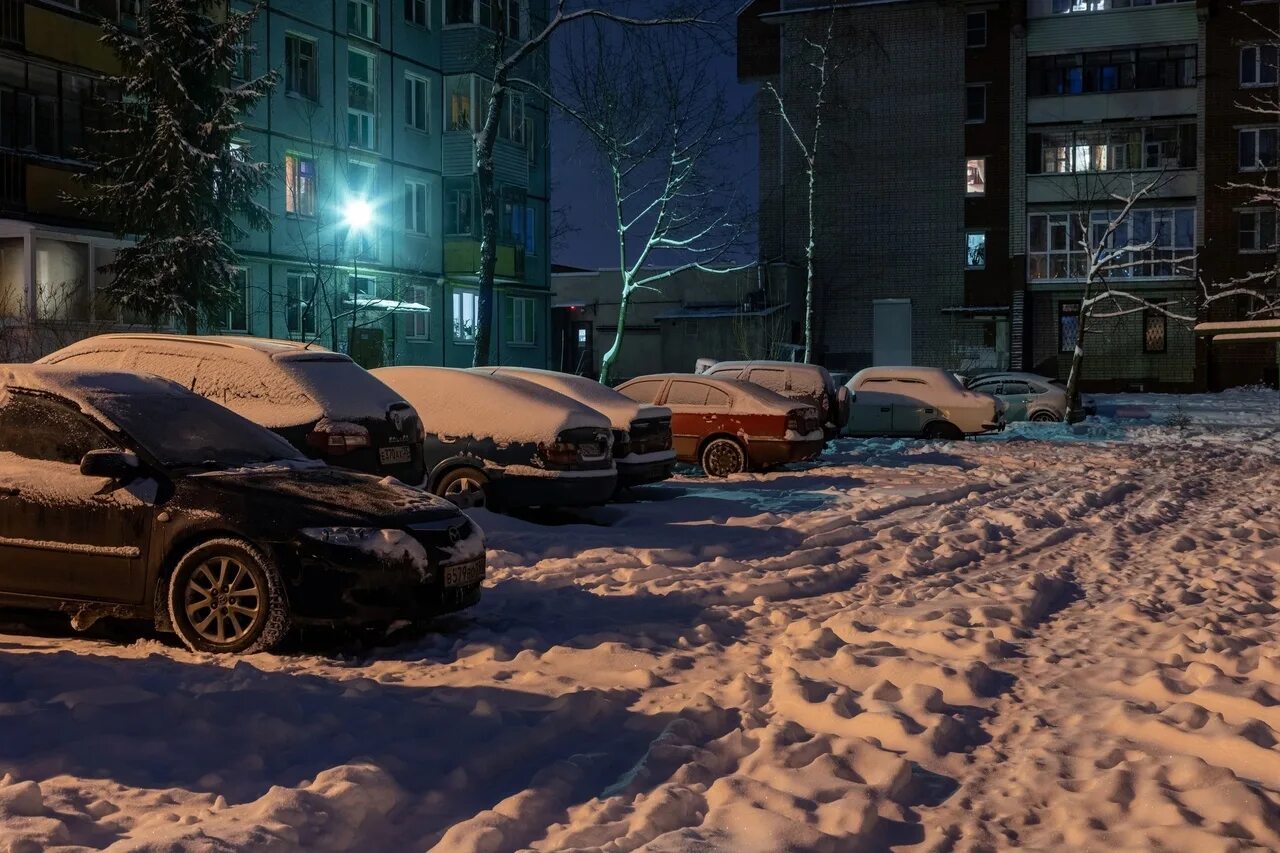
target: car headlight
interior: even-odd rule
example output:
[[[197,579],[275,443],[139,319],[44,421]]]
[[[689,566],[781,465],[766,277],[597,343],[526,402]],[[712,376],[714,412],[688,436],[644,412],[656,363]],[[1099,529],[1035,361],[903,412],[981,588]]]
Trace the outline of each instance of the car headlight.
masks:
[[[319,527],[317,528],[303,528],[299,532],[304,536],[326,544],[350,547],[358,547],[379,536],[383,532],[378,528],[346,527]]]

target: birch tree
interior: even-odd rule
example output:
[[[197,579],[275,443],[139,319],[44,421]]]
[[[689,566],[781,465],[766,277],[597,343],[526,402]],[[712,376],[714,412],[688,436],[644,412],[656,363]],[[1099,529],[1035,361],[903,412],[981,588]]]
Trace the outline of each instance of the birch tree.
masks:
[[[1180,253],[1167,247],[1173,245],[1172,235],[1159,225],[1153,225],[1148,234],[1138,227],[1134,208],[1165,184],[1164,175],[1143,181],[1130,177],[1127,191],[1110,191],[1105,194],[1107,206],[1101,210],[1089,209],[1076,213],[1077,242],[1085,259],[1082,293],[1066,393],[1068,398],[1067,421],[1071,422],[1077,415],[1081,404],[1079,389],[1089,332],[1094,331],[1096,322],[1148,311],[1188,324],[1195,323],[1195,305],[1149,299],[1123,284],[1130,277],[1184,272],[1191,276],[1197,256],[1194,252]]]
[[[841,66],[878,45],[874,36],[866,31],[837,27],[838,6],[833,2],[829,5],[825,33],[820,40],[804,39],[804,56],[800,57],[799,64],[810,69],[816,76],[816,84],[810,89],[797,87],[782,93],[769,81],[761,89],[772,101],[787,135],[799,151],[806,178],[806,240],[804,250],[805,267],[804,362],[812,363],[816,354],[815,337],[816,300],[815,267],[816,242],[815,199],[820,167],[825,168],[828,143],[824,133],[827,114],[833,103],[833,85]],[[801,116],[811,118],[811,125],[804,124]]]
[[[683,272],[696,269],[715,274],[727,274],[741,268],[722,264],[739,244],[747,218],[732,189],[717,178],[717,157],[740,140],[741,116],[730,114],[723,85],[716,80],[701,46],[670,32],[646,38],[615,39],[602,26],[589,27],[567,52],[564,71],[557,79],[559,97],[540,91],[580,128],[598,156],[611,205],[620,284],[618,318],[614,341],[601,359],[600,382],[610,384],[625,341],[629,307],[638,291],[651,291]]]
[[[474,134],[474,156],[481,212],[480,247],[480,267],[478,274],[477,328],[474,343],[473,366],[486,366],[490,358],[494,283],[496,270],[498,231],[498,203],[495,180],[494,149],[508,104],[512,77],[549,45],[552,38],[561,28],[574,23],[593,19],[628,28],[657,27],[707,23],[696,15],[676,14],[655,17],[635,16],[618,12],[619,3],[615,0],[571,8],[568,0],[555,0],[549,20],[522,39],[519,30],[520,0],[493,0],[494,20],[492,43],[491,85],[481,121]]]

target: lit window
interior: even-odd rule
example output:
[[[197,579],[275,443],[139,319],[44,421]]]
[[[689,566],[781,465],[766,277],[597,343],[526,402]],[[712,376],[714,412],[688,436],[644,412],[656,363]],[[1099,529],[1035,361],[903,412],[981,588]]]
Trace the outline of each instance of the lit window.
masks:
[[[980,196],[985,194],[985,158],[968,158],[966,166],[966,196]]]
[[[473,130],[473,105],[475,101],[475,78],[470,75],[448,77],[445,80],[445,130],[451,132],[469,132]]]
[[[1143,311],[1143,353],[1157,354],[1167,352],[1167,343],[1168,319],[1166,314],[1162,311],[1148,308]]]
[[[316,211],[316,177],[315,160],[288,153],[285,157],[285,205],[287,213],[308,217],[314,216]]]
[[[454,291],[453,296],[453,336],[455,341],[466,342],[474,341],[478,324],[478,293],[471,291]]]
[[[986,232],[972,231],[966,233],[966,269],[984,269],[986,252]]]

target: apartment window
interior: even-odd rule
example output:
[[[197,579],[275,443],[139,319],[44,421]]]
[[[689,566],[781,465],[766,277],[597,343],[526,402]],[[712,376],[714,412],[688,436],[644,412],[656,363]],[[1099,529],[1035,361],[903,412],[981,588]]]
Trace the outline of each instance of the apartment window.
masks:
[[[289,272],[286,277],[286,329],[291,337],[310,337],[316,334],[316,320],[312,306],[316,290],[316,278],[313,274],[298,272]]]
[[[540,145],[538,141],[537,130],[537,125],[531,117],[526,116],[525,121],[525,129],[524,131],[528,165],[532,168],[538,167],[540,159]]]
[[[1244,129],[1239,131],[1239,170],[1244,171],[1256,171],[1277,168],[1277,142],[1280,135],[1280,128],[1273,127]]]
[[[469,132],[473,130],[474,105],[480,101],[477,95],[477,78],[472,75],[445,77],[445,129],[450,132]]]
[[[971,270],[980,270],[985,268],[986,244],[986,233],[982,231],[968,231],[966,235],[966,255],[965,268]]]
[[[376,112],[375,59],[372,55],[351,48],[348,53],[348,145],[368,150],[376,148],[375,116]]]
[[[429,188],[426,183],[415,181],[406,181],[405,188],[405,227],[407,231],[422,235],[428,235]]]
[[[525,209],[525,225],[524,234],[526,255],[531,256],[537,256],[537,245],[536,212],[535,208],[528,205]]]
[[[966,123],[981,123],[986,121],[987,113],[987,86],[983,84],[972,84],[966,86]]]
[[[429,28],[430,12],[429,0],[404,0],[404,15],[406,22],[415,25]]]
[[[985,194],[985,158],[969,158],[966,162],[966,195],[970,197],[981,196]]]
[[[500,226],[500,242],[509,245],[521,247],[525,245],[524,233],[525,213],[525,193],[521,190],[513,188],[505,188],[501,194],[502,204]]]
[[[1275,252],[1277,245],[1277,215],[1274,209],[1239,211],[1238,216],[1239,252]]]
[[[376,21],[375,8],[373,0],[347,0],[348,33],[370,40],[376,40]]]
[[[459,25],[475,23],[475,0],[445,0],[445,25]]]
[[[406,295],[414,308],[408,312],[406,327],[406,335],[409,339],[430,340],[430,314],[428,310],[420,310],[429,307],[429,296],[427,287],[414,286],[409,288]]]
[[[510,343],[517,345],[533,345],[536,341],[535,310],[535,299],[526,297],[513,297],[511,301],[512,317],[512,335]]]
[[[285,41],[285,92],[315,101],[317,97],[317,66],[315,41],[287,33]]]
[[[1245,45],[1240,50],[1239,82],[1242,87],[1263,86],[1275,86],[1278,81],[1277,67],[1278,63],[1278,48],[1275,44]]]
[[[404,101],[405,121],[407,126],[413,129],[425,132],[429,131],[428,115],[429,111],[428,81],[416,75],[406,73],[404,79]]]
[[[231,283],[233,294],[228,304],[224,327],[224,331],[248,333],[249,278],[247,269],[241,268],[232,269]]]
[[[987,13],[983,11],[969,13],[966,16],[966,46],[970,48],[977,48],[987,46]]]
[[[349,196],[367,201],[375,197],[376,183],[376,164],[354,161],[347,161],[347,190]]]
[[[1116,91],[1188,87],[1196,86],[1196,62],[1197,52],[1195,44],[1168,47],[1146,48],[1031,57],[1028,62],[1028,96],[1071,95]]]
[[[231,73],[233,80],[245,81],[252,78],[252,47],[242,42],[236,45],[233,56]]]
[[[1113,260],[1105,274],[1112,279],[1148,278],[1185,278],[1193,272],[1188,266],[1195,249],[1195,212],[1193,208],[1145,208],[1134,210],[1116,226],[1110,237],[1105,238],[1112,220],[1119,212],[1105,210],[1082,214],[1074,212],[1035,213],[1030,215],[1028,225],[1028,275],[1031,280],[1082,280],[1088,275],[1089,251],[1114,250],[1129,246],[1148,247],[1140,250],[1121,254]]]
[[[474,341],[478,324],[478,294],[473,291],[460,291],[454,291],[452,300],[453,304],[453,337],[455,341],[462,342]]]
[[[1143,310],[1143,352],[1150,354],[1161,354],[1167,351],[1168,318],[1166,312],[1156,309],[1148,308]]]
[[[314,217],[316,212],[316,166],[314,160],[288,153],[285,157],[285,204],[286,212],[297,216]]]
[[[347,278],[345,295],[348,300],[354,298],[353,303],[358,307],[363,303],[368,308],[370,301],[378,299],[378,286],[374,277],[350,275]]]
[[[469,179],[445,179],[445,235],[450,236],[470,236],[474,231],[474,212],[473,208],[474,192],[473,182]]]
[[[1056,174],[1154,169],[1194,168],[1197,161],[1197,144],[1196,125],[1191,123],[1141,127],[1051,131],[1032,135],[1032,161],[1040,167],[1043,173]]]
[[[1077,301],[1059,302],[1058,314],[1059,348],[1059,353],[1069,353],[1074,352],[1078,337],[1081,320],[1080,313],[1081,303]]]
[[[521,93],[509,92],[507,105],[503,120],[503,135],[511,141],[519,145],[525,145],[525,96]]]

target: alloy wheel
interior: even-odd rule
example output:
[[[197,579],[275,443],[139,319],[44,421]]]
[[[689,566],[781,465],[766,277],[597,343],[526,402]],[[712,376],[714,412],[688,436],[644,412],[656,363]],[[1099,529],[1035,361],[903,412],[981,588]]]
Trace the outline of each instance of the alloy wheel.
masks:
[[[484,505],[485,498],[483,484],[469,476],[463,476],[449,482],[444,489],[444,497],[461,508],[476,508]]]
[[[263,608],[263,593],[253,573],[237,559],[227,556],[214,556],[204,562],[193,571],[187,581],[184,598],[185,611],[192,628],[207,642],[220,645],[234,644],[247,636],[257,622]]]

